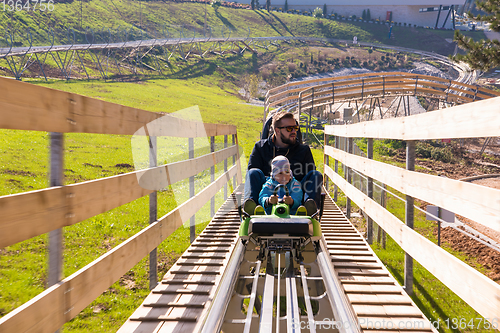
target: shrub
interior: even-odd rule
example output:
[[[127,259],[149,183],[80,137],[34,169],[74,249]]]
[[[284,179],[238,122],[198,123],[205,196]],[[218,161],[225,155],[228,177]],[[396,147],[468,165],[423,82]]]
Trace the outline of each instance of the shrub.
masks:
[[[385,139],[384,138],[383,143],[393,149],[398,150],[396,149],[401,149],[406,147],[406,142],[402,140],[390,139]]]
[[[267,70],[263,70],[261,73],[262,78],[263,80],[267,80],[270,76],[271,75],[269,71]]]
[[[424,142],[417,142],[415,148],[415,152],[418,157],[426,158],[430,158],[431,156],[431,151],[432,147],[428,144]]]
[[[318,18],[318,19],[322,17],[323,17],[323,10],[320,8],[318,7],[314,9],[313,13],[313,17]]]
[[[294,63],[288,63],[288,68],[289,72],[293,72],[297,69],[297,65]]]
[[[380,149],[380,154],[386,156],[395,156],[397,154],[396,150],[393,149],[389,147],[385,146],[381,146]]]
[[[211,7],[213,7],[216,12],[218,9],[222,4],[221,0],[212,0],[211,3]]]
[[[455,160],[451,151],[448,147],[442,148],[437,147],[433,147],[431,151],[431,157],[432,159],[437,161],[441,161],[445,163],[451,163]]]

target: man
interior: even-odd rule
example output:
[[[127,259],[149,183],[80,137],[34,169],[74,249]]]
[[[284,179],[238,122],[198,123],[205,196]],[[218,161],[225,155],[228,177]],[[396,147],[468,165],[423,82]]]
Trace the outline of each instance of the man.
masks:
[[[283,155],[288,158],[293,176],[300,182],[304,193],[304,204],[309,200],[307,207],[312,204],[311,200],[314,200],[316,207],[320,207],[321,189],[323,178],[321,173],[316,170],[314,160],[309,146],[298,142],[297,137],[297,132],[299,128],[293,114],[282,111],[273,116],[272,125],[274,133],[270,138],[261,140],[256,143],[250,156],[245,183],[244,198],[258,202],[259,194],[263,185],[271,174],[271,162],[275,156]],[[250,207],[249,210],[252,211],[251,204],[245,203],[245,207]]]

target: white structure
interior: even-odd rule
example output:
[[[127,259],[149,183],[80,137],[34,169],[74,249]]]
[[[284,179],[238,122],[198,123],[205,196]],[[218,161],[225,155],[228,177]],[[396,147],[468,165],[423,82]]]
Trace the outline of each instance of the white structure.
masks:
[[[451,5],[456,10],[458,10],[459,5],[463,5],[463,1],[451,0],[379,0],[375,1],[367,0],[314,0],[310,1],[304,0],[288,0],[288,9],[305,10],[313,10],[318,7],[322,9],[326,3],[328,15],[335,13],[348,17],[355,15],[360,18],[364,10],[370,9],[371,19],[379,19],[384,22],[392,12],[392,21],[421,26],[436,27],[441,28],[446,21],[445,28],[452,28],[452,20]],[[285,0],[271,0],[271,7],[284,8]],[[265,5],[265,0],[259,0],[260,5]],[[250,0],[242,0],[242,2],[250,4]]]

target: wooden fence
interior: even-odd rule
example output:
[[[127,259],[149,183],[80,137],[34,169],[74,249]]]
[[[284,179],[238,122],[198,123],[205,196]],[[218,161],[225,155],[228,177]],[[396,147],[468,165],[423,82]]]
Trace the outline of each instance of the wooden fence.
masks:
[[[410,95],[430,97],[458,104],[500,96],[500,93],[476,86],[433,76],[406,73],[402,72],[378,72],[336,77],[330,77],[310,80],[291,82],[270,90],[266,95],[266,111],[273,107],[294,104],[298,105],[301,112],[317,107],[328,105],[339,102],[379,97],[404,96]]]
[[[357,156],[325,144],[325,155],[331,158],[325,165],[325,174],[378,225],[385,230],[406,253],[408,257],[416,260],[442,282],[489,321],[498,320],[500,312],[500,285],[488,278],[413,230],[408,217],[412,218],[408,202],[413,206],[413,197],[452,211],[500,232],[500,190],[436,176],[415,172],[411,165],[414,154],[415,140],[484,137],[500,136],[499,97],[432,112],[400,118],[394,118],[347,125],[330,125],[325,127],[325,143],[329,142],[328,136],[334,136],[337,141],[343,137],[352,138],[368,138],[368,158]],[[332,169],[329,164],[334,161],[367,176],[369,181],[377,180],[407,195],[407,224],[403,223],[371,198],[373,191],[368,190],[368,195],[356,188]],[[407,170],[371,160],[372,139],[392,139],[405,140],[407,144]],[[411,282],[411,277],[405,276],[405,281]]]
[[[242,181],[236,127],[228,125],[208,124],[184,120],[165,114],[151,112],[7,79],[0,77],[0,128],[65,133],[73,132],[90,133],[132,135],[152,121],[160,118],[168,123],[168,136],[191,138],[206,136],[210,137],[223,136],[227,144],[227,135],[233,135],[233,146],[192,159],[105,178],[64,186],[56,186],[45,189],[0,197],[1,217],[0,224],[0,248],[64,227],[72,225],[125,204],[154,192],[139,185],[138,176],[149,175],[148,179],[157,172],[164,172],[166,180],[162,185],[167,186],[184,179],[191,178],[208,168],[212,170],[212,182],[174,210],[152,222],[149,226],[67,278],[58,282],[31,300],[0,319],[0,332],[54,332],[75,316],[135,265],[192,216],[222,188],[232,179],[234,186]],[[233,165],[215,180],[213,176],[215,165],[226,160],[233,156]]]

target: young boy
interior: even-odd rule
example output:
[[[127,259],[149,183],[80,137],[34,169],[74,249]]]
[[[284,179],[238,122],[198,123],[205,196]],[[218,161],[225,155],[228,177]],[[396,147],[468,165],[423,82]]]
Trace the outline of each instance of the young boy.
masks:
[[[285,203],[290,206],[290,214],[295,214],[297,209],[301,204],[303,194],[300,183],[293,176],[290,169],[290,163],[286,157],[281,155],[274,158],[271,163],[271,177],[265,182],[259,195],[259,204],[263,206],[267,214],[271,214],[273,205],[277,204],[279,198],[283,198]],[[287,197],[284,188],[279,188],[277,195],[273,195],[274,189],[279,184],[285,185],[288,188],[289,194]]]

